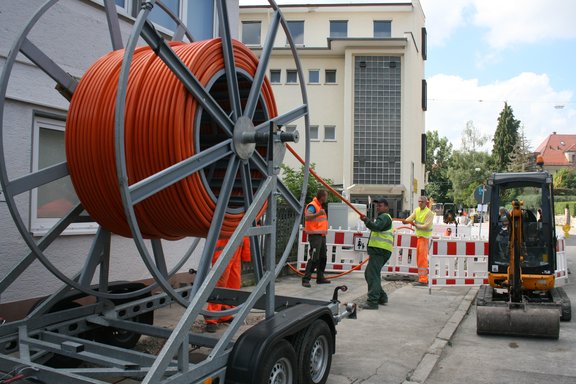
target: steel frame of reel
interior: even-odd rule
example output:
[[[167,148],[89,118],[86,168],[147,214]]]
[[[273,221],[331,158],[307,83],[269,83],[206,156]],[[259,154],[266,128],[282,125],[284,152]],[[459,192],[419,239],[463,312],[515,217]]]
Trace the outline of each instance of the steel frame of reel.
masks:
[[[99,228],[82,270],[72,278],[66,276],[48,260],[44,252],[84,210],[80,203],[60,220],[38,242],[31,236],[16,202],[15,197],[68,175],[67,163],[61,163],[15,179],[9,179],[4,148],[4,112],[8,82],[17,56],[22,53],[58,84],[65,94],[72,95],[78,82],[27,38],[39,19],[60,0],[48,0],[32,17],[13,45],[5,63],[0,80],[0,154],[3,164],[0,168],[0,180],[12,218],[30,251],[0,282],[0,293],[4,291],[37,259],[65,285],[41,304],[25,319],[3,325],[0,332],[0,370],[8,371],[19,365],[27,365],[38,369],[34,376],[49,382],[74,383],[103,383],[96,377],[121,376],[140,378],[143,383],[182,382],[197,382],[207,375],[220,371],[223,378],[232,340],[243,321],[257,302],[264,302],[266,318],[273,316],[277,307],[273,282],[286,262],[296,236],[305,202],[309,163],[309,119],[304,74],[284,17],[274,1],[269,1],[274,12],[245,109],[240,104],[226,0],[215,0],[223,45],[223,54],[233,114],[229,117],[174,53],[149,20],[150,9],[157,3],[178,24],[173,40],[192,37],[181,21],[167,10],[159,1],[149,0],[144,3],[135,21],[126,46],[116,101],[115,129],[118,178],[124,211],[133,234],[135,244],[145,265],[154,279],[154,284],[131,292],[109,293],[108,271],[111,233]],[[139,39],[143,38],[200,103],[204,111],[230,133],[241,122],[253,117],[277,32],[280,27],[285,31],[297,69],[303,102],[290,110],[253,128],[251,134],[256,133],[268,139],[268,159],[254,152],[247,155],[238,151],[239,144],[256,139],[232,135],[225,144],[202,152],[135,185],[127,185],[124,145],[124,107],[130,62]],[[172,270],[166,270],[161,240],[152,240],[150,254],[140,231],[134,211],[134,205],[172,184],[199,170],[211,161],[214,153],[221,158],[229,157],[230,161],[193,286],[177,289],[172,288],[168,280],[189,258],[201,239],[197,239]],[[212,293],[218,279],[245,235],[251,237],[257,284],[243,303],[218,315],[234,314],[235,319],[219,339],[191,333],[190,329],[197,316],[209,313],[201,309]],[[80,340],[67,334],[76,335],[96,325],[113,326],[167,339],[158,357],[101,345],[91,340]],[[297,199],[277,178],[285,149],[284,142],[297,140],[297,133],[283,132],[277,129],[300,118],[305,120],[305,172],[301,196]],[[239,170],[243,182],[245,215],[217,261],[211,268],[211,261],[236,175]],[[167,305],[175,301],[186,309],[174,331],[133,322],[129,318]],[[297,214],[286,249],[279,260],[275,261],[276,197],[281,196]],[[36,363],[34,358],[55,352],[68,356],[94,355],[89,360],[111,368],[65,369],[55,370]],[[73,289],[97,298],[96,303],[68,310],[57,320],[47,311]],[[113,50],[123,48],[122,36],[114,0],[103,0]],[[207,359],[199,363],[190,363],[188,355],[189,344],[210,346],[212,350]],[[250,192],[250,167],[267,176],[255,195]],[[267,204],[264,225],[256,226],[256,214]],[[89,284],[100,267],[100,279],[97,288]],[[162,293],[142,298],[156,286],[162,287]],[[109,301],[130,301],[110,308]],[[12,355],[19,351],[19,359]]]

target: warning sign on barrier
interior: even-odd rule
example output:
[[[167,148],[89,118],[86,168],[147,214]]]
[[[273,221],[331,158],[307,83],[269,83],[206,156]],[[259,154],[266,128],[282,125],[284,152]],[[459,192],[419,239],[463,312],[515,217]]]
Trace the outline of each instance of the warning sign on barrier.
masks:
[[[353,241],[354,245],[354,250],[357,251],[361,251],[366,252],[367,250],[367,245],[369,240],[369,236],[364,235],[366,234],[359,233],[354,235]]]

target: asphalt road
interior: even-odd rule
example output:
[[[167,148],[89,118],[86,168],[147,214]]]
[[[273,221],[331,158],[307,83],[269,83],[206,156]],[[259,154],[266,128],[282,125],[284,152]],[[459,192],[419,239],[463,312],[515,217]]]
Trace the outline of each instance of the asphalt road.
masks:
[[[558,340],[550,340],[493,336],[477,336],[476,331],[476,314],[475,307],[473,304],[458,328],[451,341],[444,350],[439,361],[425,382],[427,384],[487,384],[521,384],[572,384],[576,383],[576,320],[561,323],[560,336]],[[576,236],[571,236],[567,241],[568,266],[571,271],[576,271]],[[571,300],[573,313],[576,306],[576,284],[572,273],[567,284],[564,288]]]

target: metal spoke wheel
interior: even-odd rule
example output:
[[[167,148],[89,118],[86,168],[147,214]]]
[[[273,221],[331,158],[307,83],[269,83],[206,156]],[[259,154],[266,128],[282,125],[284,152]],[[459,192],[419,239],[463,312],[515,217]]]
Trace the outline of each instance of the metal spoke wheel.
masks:
[[[334,347],[334,342],[332,333],[326,322],[318,318],[308,327],[297,335],[294,345],[297,355],[299,371],[299,383],[316,384],[321,384],[325,383],[329,375]]]

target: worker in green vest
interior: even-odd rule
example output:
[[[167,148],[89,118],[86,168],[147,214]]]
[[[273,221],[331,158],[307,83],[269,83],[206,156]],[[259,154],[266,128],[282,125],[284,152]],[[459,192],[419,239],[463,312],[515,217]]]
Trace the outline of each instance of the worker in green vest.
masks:
[[[367,251],[369,256],[369,260],[365,272],[365,277],[368,287],[368,292],[367,301],[358,306],[363,309],[377,309],[388,302],[388,298],[386,293],[381,286],[381,269],[390,258],[393,247],[393,240],[392,219],[388,213],[389,208],[387,200],[381,196],[373,200],[376,208],[377,216],[374,221],[369,220],[364,214],[360,218],[371,231],[369,240],[367,246]]]
[[[418,282],[415,282],[414,285],[428,286],[428,257],[429,239],[432,234],[434,213],[428,207],[428,199],[424,196],[420,196],[418,199],[418,207],[409,217],[402,221],[405,224],[409,224],[415,226],[415,234],[417,237],[417,248]]]

